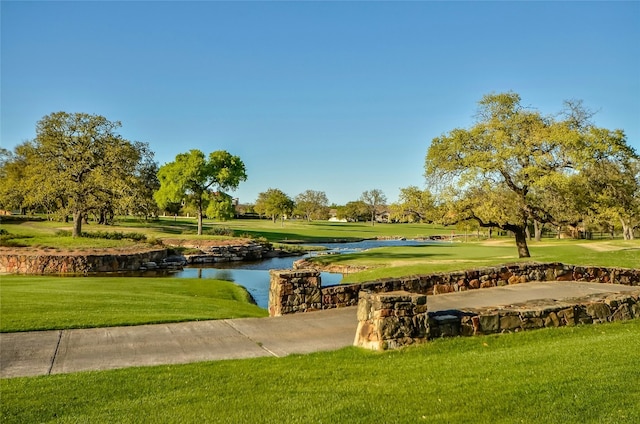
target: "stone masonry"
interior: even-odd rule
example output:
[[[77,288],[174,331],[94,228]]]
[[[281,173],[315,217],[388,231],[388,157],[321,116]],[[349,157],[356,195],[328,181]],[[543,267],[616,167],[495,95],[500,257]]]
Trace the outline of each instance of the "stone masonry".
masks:
[[[97,272],[112,272],[135,271],[149,269],[156,269],[173,263],[167,262],[167,251],[163,249],[134,253],[112,254],[96,254],[86,253],[70,254],[12,253],[0,255],[0,272],[22,274],[85,274]]]
[[[376,350],[394,349],[413,344],[426,342],[428,317],[427,312],[427,296],[405,292],[372,293],[361,291],[359,295],[359,300],[357,313],[358,319],[358,325],[354,341],[355,346]]]
[[[428,331],[428,338],[478,335],[487,334],[516,332],[534,329],[567,326],[573,326],[581,324],[593,324],[634,319],[640,318],[640,289],[623,293],[603,293],[575,299],[559,301],[548,299],[500,307],[472,308],[450,311],[440,314],[429,314]]]
[[[321,281],[320,272],[314,269],[299,269],[295,270],[270,270],[270,277],[269,302],[269,312],[270,316],[278,316],[291,313],[312,311],[322,309],[321,296]]]

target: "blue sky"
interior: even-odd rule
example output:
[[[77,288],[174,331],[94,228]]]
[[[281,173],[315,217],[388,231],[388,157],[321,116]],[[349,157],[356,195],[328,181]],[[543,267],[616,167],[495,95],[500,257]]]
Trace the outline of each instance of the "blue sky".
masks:
[[[277,187],[292,197],[308,189],[324,191],[331,202],[341,204],[358,199],[364,190],[382,189],[390,203],[397,200],[400,187],[424,186],[424,157],[432,139],[455,128],[471,126],[478,99],[490,92],[516,91],[524,102],[546,114],[559,112],[565,99],[582,99],[585,105],[598,111],[594,122],[601,127],[624,129],[630,144],[640,151],[640,2],[193,2],[47,2],[1,1],[1,146],[8,149],[35,136],[35,123],[45,115],[58,111],[93,113],[122,122],[121,134],[128,139],[148,142],[161,165],[172,160],[179,153],[198,148],[206,153],[221,149],[243,158],[249,178],[232,194],[245,203],[254,202],[260,192]]]

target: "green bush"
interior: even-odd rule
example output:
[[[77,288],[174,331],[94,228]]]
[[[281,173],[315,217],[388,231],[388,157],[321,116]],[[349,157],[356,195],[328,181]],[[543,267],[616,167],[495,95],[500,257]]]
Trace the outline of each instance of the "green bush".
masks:
[[[150,238],[148,238],[144,241],[148,244],[154,246],[163,246],[163,243],[161,239],[158,239],[154,237]]]
[[[226,227],[214,227],[204,232],[206,235],[227,236],[233,237],[235,232],[231,229]]]
[[[135,241],[144,241],[147,239],[146,235],[142,233],[130,232],[129,233],[117,232],[98,231],[96,232],[90,232],[82,233],[82,237],[99,239],[118,240],[127,239]]]
[[[141,233],[132,232],[126,233],[120,232],[96,231],[94,232],[83,232],[81,236],[85,238],[96,239],[119,240],[127,239],[135,241],[146,241],[147,237],[145,234]],[[57,230],[54,234],[58,237],[69,237],[73,234],[68,230]]]

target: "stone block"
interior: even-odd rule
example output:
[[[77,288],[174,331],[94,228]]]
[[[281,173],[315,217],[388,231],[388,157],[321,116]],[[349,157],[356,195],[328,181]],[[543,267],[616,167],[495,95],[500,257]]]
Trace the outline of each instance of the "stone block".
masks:
[[[516,331],[521,329],[521,321],[520,317],[517,313],[513,312],[509,312],[505,313],[501,312],[499,320],[500,330],[504,332]]]
[[[563,324],[556,313],[554,312],[549,312],[544,318],[544,326],[547,327],[558,327],[562,325]]]
[[[358,311],[358,327],[354,341],[354,345],[370,349],[379,350],[397,348],[407,345],[426,341],[427,329],[426,295],[416,295],[406,292],[397,292],[375,293],[361,291],[359,296]]]
[[[628,320],[633,318],[633,313],[632,309],[629,304],[625,303],[619,306],[617,310],[613,313],[612,318],[613,322],[614,321]]]
[[[558,318],[562,321],[564,325],[569,326],[575,326],[576,324],[575,310],[574,307],[570,307],[559,311],[557,313]]]
[[[481,315],[478,317],[479,323],[479,329],[484,333],[494,333],[499,331],[500,327],[500,318],[498,312],[493,314]]]
[[[521,327],[526,330],[533,329],[543,328],[545,325],[544,320],[541,318],[532,317],[528,317],[521,320]]]
[[[594,321],[601,322],[607,322],[611,315],[611,309],[606,303],[602,302],[586,304],[586,312]]]

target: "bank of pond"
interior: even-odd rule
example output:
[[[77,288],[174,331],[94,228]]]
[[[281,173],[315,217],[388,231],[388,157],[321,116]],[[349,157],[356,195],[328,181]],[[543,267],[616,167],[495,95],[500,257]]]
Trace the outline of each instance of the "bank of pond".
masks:
[[[327,250],[310,252],[302,256],[276,257],[259,261],[245,262],[225,262],[204,266],[190,266],[169,275],[178,278],[196,278],[231,281],[244,287],[251,295],[258,306],[266,309],[268,305],[270,277],[269,271],[275,269],[291,269],[295,261],[304,258],[312,257],[319,254],[332,254],[353,253],[379,247],[406,246],[413,246],[439,243],[435,241],[409,240],[395,240],[366,240],[357,242],[337,243],[314,243],[313,246],[322,247]],[[327,286],[339,284],[344,276],[340,273],[321,272],[322,285]]]

